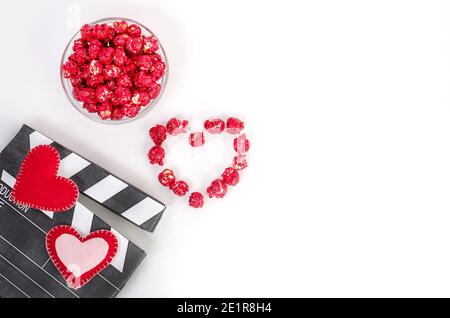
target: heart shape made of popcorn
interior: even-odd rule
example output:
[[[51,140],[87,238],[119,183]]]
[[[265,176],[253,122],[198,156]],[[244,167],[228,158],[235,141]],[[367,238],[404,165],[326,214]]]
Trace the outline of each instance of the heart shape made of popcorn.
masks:
[[[191,132],[188,137],[188,141],[191,146],[198,149],[204,145],[208,135],[217,135],[225,132],[229,134],[238,136],[233,141],[233,147],[236,154],[231,165],[227,165],[220,178],[213,179],[209,186],[205,188],[207,194],[209,198],[223,198],[227,192],[229,186],[234,186],[239,182],[240,176],[240,171],[247,167],[247,153],[250,147],[250,143],[243,131],[245,127],[244,122],[234,117],[230,117],[225,121],[219,118],[209,119],[204,122],[204,131]],[[168,136],[177,136],[187,134],[189,122],[186,120],[181,120],[177,118],[172,118],[164,125],[158,124],[150,129],[149,134],[155,145],[149,151],[148,156],[150,164],[164,166],[164,160],[166,155],[166,151],[163,147],[164,142]],[[184,196],[189,193],[190,187],[186,181],[177,179],[173,170],[164,167],[164,170],[158,175],[158,179],[161,184],[169,188],[175,194],[179,196]],[[198,208],[202,207],[204,203],[204,196],[200,191],[190,192],[189,203],[191,207]]]

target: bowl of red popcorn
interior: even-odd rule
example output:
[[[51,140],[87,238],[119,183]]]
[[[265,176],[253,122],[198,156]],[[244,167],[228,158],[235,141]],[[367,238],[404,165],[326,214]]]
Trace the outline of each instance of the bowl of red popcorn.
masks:
[[[156,36],[146,27],[138,22],[123,18],[105,18],[82,26],[80,30],[69,42],[64,52],[61,64],[61,78],[64,90],[72,105],[82,113],[94,120],[105,123],[122,123],[131,121],[140,117],[153,108],[160,98],[166,85],[168,73],[167,60],[164,50]]]

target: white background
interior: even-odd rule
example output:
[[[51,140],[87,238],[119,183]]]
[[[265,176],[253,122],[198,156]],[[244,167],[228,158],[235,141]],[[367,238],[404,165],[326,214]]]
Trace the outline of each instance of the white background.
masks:
[[[237,1],[10,1],[1,3],[0,98],[0,147],[5,146],[24,122],[167,203],[166,213],[154,234],[145,233],[110,213],[101,212],[102,216],[147,251],[149,255],[121,293],[122,297],[172,297],[379,296],[450,296],[450,5],[448,1]],[[159,104],[141,120],[125,125],[109,126],[90,121],[71,107],[61,87],[59,76],[59,64],[64,47],[81,23],[109,16],[125,16],[142,22],[157,34],[166,50],[170,63],[170,76],[167,89]],[[249,168],[242,174],[241,184],[230,190],[225,199],[207,201],[203,210],[194,210],[188,207],[185,199],[175,197],[154,179],[158,170],[148,164],[146,154],[151,144],[147,134],[148,128],[175,116],[191,119],[194,130],[205,117],[235,115],[245,120],[252,143]],[[202,150],[194,151],[180,138],[168,149],[171,166],[197,189],[201,189],[228,163],[231,152],[213,150],[230,149],[229,142],[215,138]]]

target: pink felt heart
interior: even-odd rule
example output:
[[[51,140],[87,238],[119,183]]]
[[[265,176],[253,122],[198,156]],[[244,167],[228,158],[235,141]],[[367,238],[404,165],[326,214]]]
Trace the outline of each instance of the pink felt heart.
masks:
[[[47,249],[51,259],[71,288],[77,289],[83,286],[96,275],[110,264],[117,252],[118,246],[118,242],[115,236],[111,231],[103,230],[95,231],[82,238],[79,233],[72,227],[65,225],[61,225],[54,228],[48,232],[46,240]]]

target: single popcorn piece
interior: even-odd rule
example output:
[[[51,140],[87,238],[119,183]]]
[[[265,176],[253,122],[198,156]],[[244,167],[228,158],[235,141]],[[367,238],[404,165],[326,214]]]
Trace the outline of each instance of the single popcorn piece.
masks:
[[[86,24],[82,26],[80,30],[81,35],[81,39],[85,41],[86,41],[92,38],[92,35],[93,27],[88,24]]]
[[[199,192],[192,192],[189,198],[189,205],[194,208],[199,208],[203,207],[204,203],[204,195]]]
[[[141,55],[136,58],[136,63],[140,71],[147,71],[151,70],[152,66],[152,58],[148,55]]]
[[[95,102],[95,90],[91,88],[87,88],[81,87],[82,88],[77,88],[73,90],[74,97],[78,100],[82,102]]]
[[[76,76],[79,71],[79,69],[78,64],[71,60],[69,60],[64,63],[62,68],[63,70],[63,77],[66,78],[70,78],[74,76]]]
[[[114,107],[112,111],[111,118],[113,120],[119,120],[125,117],[125,114],[122,108],[118,107]]]
[[[103,70],[103,75],[106,80],[109,80],[114,79],[119,77],[121,73],[121,68],[115,65],[106,65]]]
[[[108,80],[110,81],[106,81],[105,85],[109,90],[114,91],[117,87],[117,85],[115,81],[113,80]]]
[[[204,133],[202,132],[194,132],[196,133],[191,133],[189,137],[189,142],[192,147],[200,147],[204,145],[205,141]]]
[[[243,122],[237,118],[233,117],[229,117],[231,118],[228,118],[226,124],[227,132],[231,134],[239,134],[244,128],[244,122]]]
[[[96,74],[98,75],[93,75],[87,78],[86,80],[86,84],[88,87],[95,88],[103,84],[105,80],[104,76],[101,74]]]
[[[73,87],[74,86],[78,86],[82,83],[83,79],[81,75],[79,74],[74,74],[76,75],[72,75],[69,79]]]
[[[151,75],[148,74],[144,71],[140,71],[136,73],[133,79],[133,86],[140,89],[147,89],[151,87],[154,83],[156,85]]]
[[[189,187],[187,183],[185,181],[179,180],[180,181],[175,181],[170,187],[170,188],[175,194],[179,196],[183,196],[189,191]]]
[[[114,93],[105,86],[99,86],[96,90],[95,96],[97,102],[102,103],[109,101],[111,97],[113,94]]]
[[[101,62],[97,60],[92,60],[90,64],[89,65],[89,71],[91,74],[92,75],[97,75],[101,74],[103,70],[103,66]]]
[[[157,83],[153,82],[151,84],[148,92],[151,99],[155,99],[159,96],[161,89],[161,85]]]
[[[129,59],[124,49],[120,47],[116,49],[115,52],[113,59],[114,64],[118,66],[124,66],[129,60]]]
[[[140,106],[146,106],[151,100],[150,94],[148,92],[144,91],[136,91],[131,98],[132,103],[133,103]]]
[[[133,37],[140,37],[141,35],[141,29],[138,25],[134,24],[132,24],[128,27],[127,32],[128,34]]]
[[[90,113],[96,113],[97,111],[97,105],[96,103],[84,102],[83,104],[83,108],[84,108]]]
[[[149,36],[151,37],[144,37],[143,40],[144,41],[143,52],[146,53],[156,52],[159,48],[158,42],[156,38],[153,36]]]
[[[188,121],[186,120],[180,120],[176,118],[173,118],[169,120],[166,125],[167,131],[169,134],[174,136],[185,133],[187,132],[186,128],[188,124]]]
[[[176,179],[172,170],[168,169],[164,169],[158,176],[158,179],[160,183],[164,186],[168,187],[172,187],[176,180]]]
[[[237,155],[239,156],[235,156],[233,160],[233,168],[237,170],[241,170],[245,169],[248,165],[247,163],[246,156],[244,155]]]
[[[128,25],[126,21],[122,20],[121,21],[117,21],[113,22],[113,28],[116,34],[121,34],[127,32],[128,28]]]
[[[130,62],[130,60],[128,60],[128,64],[122,67],[123,72],[129,74],[127,75],[133,76],[136,72],[137,68],[135,64],[135,63]]]
[[[127,116],[129,118],[133,118],[137,116],[140,111],[140,106],[138,105],[136,105],[130,102],[130,103],[125,104],[122,108],[123,111],[126,117]]]
[[[156,81],[160,79],[165,73],[166,66],[165,63],[161,61],[156,61],[158,62],[154,62],[152,66],[151,65],[150,73],[153,78],[154,81]]]
[[[250,148],[250,141],[247,139],[245,134],[242,135],[234,139],[233,144],[234,149],[238,154],[242,154],[248,152]]]
[[[88,54],[90,59],[97,59],[99,56],[103,48],[103,46],[102,42],[97,39],[93,39],[88,42]],[[80,48],[78,51],[79,51],[82,49]]]
[[[225,128],[225,123],[223,120],[219,119],[213,119],[211,120],[206,120],[204,123],[204,128],[211,134],[219,134],[223,132]]]
[[[83,51],[85,51],[86,47],[85,43],[82,39],[78,39],[76,40],[75,40],[72,48],[74,52]]]
[[[117,80],[117,85],[120,86],[130,88],[134,85],[133,84],[131,80],[131,77],[127,74],[126,74],[119,76],[119,78]]]
[[[220,179],[215,179],[217,180],[212,181],[211,185],[207,188],[207,192],[209,197],[211,198],[215,197],[216,198],[223,198],[227,192],[227,185],[224,181]]]
[[[229,167],[230,168],[226,168],[222,175],[222,178],[224,182],[228,185],[233,186],[237,185],[239,181],[239,173],[236,169]]]
[[[127,34],[118,34],[113,40],[113,44],[117,47],[123,47],[125,46],[127,41],[130,36]]]
[[[118,99],[118,100],[121,105],[125,105],[126,104],[130,101],[132,96],[131,91],[129,88],[121,86],[119,86],[115,91],[114,93]]]
[[[107,65],[112,64],[113,60],[115,56],[115,49],[111,47],[106,47],[102,49],[98,56],[99,60],[102,64]]]
[[[160,55],[156,53],[152,53],[148,55],[151,57],[152,60],[152,63],[161,62],[162,60],[161,55]]]
[[[165,140],[167,136],[167,131],[165,127],[161,125],[156,125],[149,130],[149,135],[155,144],[156,145],[160,146]]]
[[[151,148],[148,154],[148,157],[151,164],[157,164],[162,166],[164,164],[163,161],[165,156],[165,152],[163,148],[160,146],[155,146]]]
[[[129,52],[133,54],[139,54],[141,51],[143,47],[144,43],[141,37],[130,37],[129,39],[128,37],[125,47],[125,49]]]
[[[92,31],[92,36],[100,40],[112,40],[114,36],[114,29],[110,26],[106,24],[95,24]]]
[[[105,120],[111,117],[112,111],[112,106],[110,103],[106,102],[101,104],[97,107],[97,112],[101,119]]]

